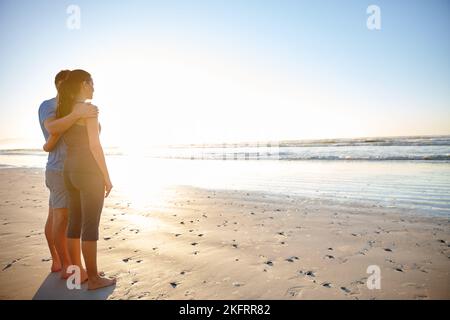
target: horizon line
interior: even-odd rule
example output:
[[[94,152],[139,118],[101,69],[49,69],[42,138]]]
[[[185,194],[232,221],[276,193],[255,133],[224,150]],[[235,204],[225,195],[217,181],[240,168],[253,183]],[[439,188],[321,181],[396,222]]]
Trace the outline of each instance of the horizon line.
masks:
[[[341,140],[339,141],[351,140],[386,139],[404,138],[410,139],[417,138],[450,137],[450,133],[446,134],[403,135],[381,136],[368,136],[348,137],[326,138],[296,139],[274,139],[260,140],[234,141],[224,142],[180,143],[151,144],[144,146],[149,148],[166,147],[172,148],[173,147],[197,147],[206,145],[211,147],[216,146],[220,147],[224,145],[233,145],[240,146],[245,145],[268,144],[285,144],[303,142],[320,142]],[[29,148],[17,146],[9,148],[2,148],[2,144],[6,141],[19,141],[17,140],[25,141],[25,138],[8,138],[6,139],[0,139],[0,150],[41,150],[41,148]],[[111,146],[105,144],[104,149],[121,149],[124,147],[119,145]]]

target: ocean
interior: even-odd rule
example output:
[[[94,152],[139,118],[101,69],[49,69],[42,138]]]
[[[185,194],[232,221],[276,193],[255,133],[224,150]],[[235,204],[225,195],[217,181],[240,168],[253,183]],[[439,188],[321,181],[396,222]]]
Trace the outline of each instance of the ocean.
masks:
[[[402,137],[281,141],[274,142],[161,146],[129,153],[117,148],[106,149],[106,156],[115,190],[133,206],[143,208],[158,201],[163,201],[163,191],[178,186],[188,186],[215,189],[256,191],[331,200],[341,202],[363,203],[371,205],[405,209],[413,214],[450,216],[450,136],[417,136],[413,137]],[[2,149],[0,153],[0,168],[19,167],[45,168],[46,154],[37,149]]]

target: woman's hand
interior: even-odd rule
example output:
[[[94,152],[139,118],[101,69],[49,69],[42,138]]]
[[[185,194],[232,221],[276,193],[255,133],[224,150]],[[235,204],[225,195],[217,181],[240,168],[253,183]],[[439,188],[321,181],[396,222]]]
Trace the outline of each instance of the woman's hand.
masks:
[[[113,186],[110,180],[108,179],[109,180],[105,181],[105,198],[108,197],[109,193],[110,193],[112,188],[113,188]]]
[[[73,112],[76,114],[79,119],[83,118],[84,119],[90,118],[94,117],[94,118],[98,117],[98,115],[99,111],[97,106],[90,103],[76,103],[73,108]]]

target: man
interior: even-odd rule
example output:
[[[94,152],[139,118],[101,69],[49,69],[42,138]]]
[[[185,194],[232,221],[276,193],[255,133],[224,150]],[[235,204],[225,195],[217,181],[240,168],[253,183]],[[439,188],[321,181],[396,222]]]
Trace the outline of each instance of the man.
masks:
[[[67,274],[67,267],[71,265],[70,257],[68,253],[66,231],[68,219],[68,197],[64,182],[63,173],[63,167],[66,154],[66,149],[63,141],[61,139],[52,150],[45,150],[50,152],[48,158],[45,175],[46,185],[50,191],[48,216],[45,227],[45,234],[53,261],[51,269],[52,272],[61,272],[61,278],[66,278],[71,274]],[[56,107],[57,97],[43,102],[39,108],[39,120],[42,132],[47,141],[49,135],[60,136],[76,122],[81,118],[98,117],[98,108],[90,104],[78,104],[70,114],[63,118],[56,119]],[[67,76],[70,70],[63,70],[58,73],[55,78],[55,84],[56,88]]]

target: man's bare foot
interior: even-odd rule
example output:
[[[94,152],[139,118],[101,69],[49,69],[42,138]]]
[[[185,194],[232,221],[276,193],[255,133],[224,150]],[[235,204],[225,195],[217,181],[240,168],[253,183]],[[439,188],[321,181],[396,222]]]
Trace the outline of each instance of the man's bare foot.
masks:
[[[108,278],[99,276],[94,279],[89,279],[88,282],[88,290],[94,290],[110,286],[114,285],[116,283],[116,279],[114,278]]]
[[[51,268],[51,272],[58,272],[62,270],[61,263],[58,261],[53,260]]]
[[[61,271],[61,266],[62,268],[61,261],[59,259],[59,257],[57,255],[53,256],[52,254],[52,267],[49,269],[53,272],[57,272]]]
[[[69,278],[72,274],[73,273],[68,273],[67,270],[68,266],[63,266],[60,271],[61,271],[60,274],[61,279],[65,279]]]

